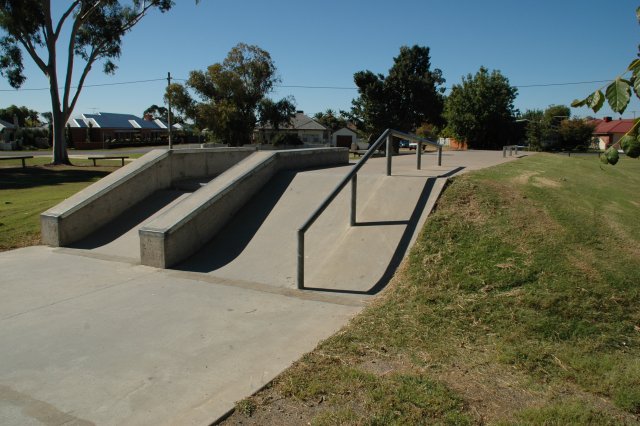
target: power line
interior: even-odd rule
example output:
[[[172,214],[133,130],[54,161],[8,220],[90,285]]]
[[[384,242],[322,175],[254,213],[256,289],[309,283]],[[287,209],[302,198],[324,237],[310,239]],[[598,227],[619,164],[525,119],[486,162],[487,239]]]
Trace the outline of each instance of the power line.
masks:
[[[555,83],[544,83],[536,84],[516,85],[513,87],[518,88],[552,87],[602,83],[606,83],[612,80],[594,80],[590,81],[571,82]],[[126,85],[165,81],[167,78],[158,78],[154,79],[137,80],[131,81],[83,85],[83,88],[108,87],[109,86]],[[357,87],[337,86],[325,86],[303,85],[274,85],[275,87],[282,88],[316,89],[325,90],[357,90]],[[45,88],[31,88],[9,89],[0,89],[0,92],[31,91],[40,91],[51,90],[47,87]],[[187,81],[186,79],[172,78],[175,81]],[[77,86],[72,86],[72,89],[77,89]],[[445,87],[449,91],[452,87]]]
[[[108,86],[125,85],[143,83],[153,82],[160,81],[165,81],[167,78],[159,78],[157,79],[137,80],[133,81],[121,82],[117,82],[97,84],[88,84],[83,86],[83,88],[102,87]],[[0,89],[0,92],[30,91],[38,91],[51,90],[47,87],[45,88],[29,88],[7,89]],[[72,86],[71,89],[77,89],[79,86]],[[60,91],[64,87],[59,87]]]

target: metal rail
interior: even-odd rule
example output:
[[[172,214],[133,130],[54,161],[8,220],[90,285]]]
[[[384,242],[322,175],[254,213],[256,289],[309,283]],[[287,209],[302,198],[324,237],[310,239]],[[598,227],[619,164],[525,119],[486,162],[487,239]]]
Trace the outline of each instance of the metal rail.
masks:
[[[387,129],[381,135],[369,148],[367,151],[348,173],[310,216],[304,224],[297,231],[298,242],[297,265],[297,289],[304,289],[304,251],[305,243],[304,236],[306,232],[326,209],[348,183],[351,182],[350,226],[354,226],[356,222],[357,190],[357,174],[366,162],[386,139],[386,175],[390,177],[392,168],[392,137],[397,137],[402,139],[411,140],[418,144],[416,151],[417,163],[417,170],[421,169],[422,144],[436,146],[438,150],[437,161],[439,166],[441,166],[442,160],[442,146],[435,142],[410,134],[391,129]]]

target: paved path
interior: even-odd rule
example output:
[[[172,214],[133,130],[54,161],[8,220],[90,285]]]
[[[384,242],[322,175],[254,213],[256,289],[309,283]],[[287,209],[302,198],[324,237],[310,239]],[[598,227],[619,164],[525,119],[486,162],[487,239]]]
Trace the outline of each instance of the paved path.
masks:
[[[444,152],[443,167],[435,167],[435,155],[423,156],[423,171],[415,170],[415,156],[394,157],[393,177],[384,176],[384,159],[375,159],[359,173],[358,226],[348,230],[345,218],[347,190],[308,233],[308,285],[329,291],[297,291],[293,282],[295,230],[348,169],[344,167],[277,176],[208,247],[173,271],[139,265],[128,243],[119,246],[113,241],[85,249],[34,247],[0,253],[0,425],[62,424],[137,425],[209,424],[233,407],[234,402],[251,394],[344,325],[386,283],[420,229],[444,182],[442,176],[513,160],[496,152]],[[121,235],[131,240],[131,233],[124,228]]]

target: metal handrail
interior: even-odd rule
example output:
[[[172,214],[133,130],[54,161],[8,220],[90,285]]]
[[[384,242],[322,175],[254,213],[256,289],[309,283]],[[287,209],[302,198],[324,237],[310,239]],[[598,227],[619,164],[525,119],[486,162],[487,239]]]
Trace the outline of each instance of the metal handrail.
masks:
[[[354,166],[320,205],[310,216],[307,220],[297,231],[298,239],[297,288],[304,289],[304,235],[306,232],[326,209],[346,185],[351,181],[352,185],[350,220],[350,225],[354,227],[356,219],[357,174],[366,162],[386,139],[387,176],[391,176],[391,145],[393,136],[414,141],[418,143],[416,151],[417,159],[417,169],[421,170],[422,143],[438,147],[438,157],[437,155],[438,166],[441,166],[442,156],[442,146],[435,142],[410,134],[391,129],[386,129],[377,140],[373,143],[362,157]]]

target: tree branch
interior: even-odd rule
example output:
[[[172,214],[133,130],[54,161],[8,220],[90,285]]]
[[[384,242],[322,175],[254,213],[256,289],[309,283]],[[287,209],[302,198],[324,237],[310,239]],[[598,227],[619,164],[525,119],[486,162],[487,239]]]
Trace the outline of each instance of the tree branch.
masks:
[[[67,104],[68,98],[68,94],[69,93],[65,92],[65,102],[63,108],[63,112],[65,116],[65,122],[69,118],[67,115],[69,111],[73,111],[82,89],[86,78],[88,74],[91,69],[93,64],[97,58],[98,52],[93,50],[88,61],[81,75],[77,88],[70,105]]]
[[[47,73],[47,66],[37,53],[30,39],[24,38],[20,35],[15,35],[17,41],[21,43],[27,52],[37,65],[40,69],[46,76]]]
[[[73,74],[73,67],[75,56],[75,48],[76,38],[77,32],[83,22],[81,19],[77,19],[74,22],[71,33],[69,37],[68,55],[67,62],[67,70],[65,80],[63,101],[63,105],[65,108],[68,104],[71,87],[70,88]],[[89,67],[90,69],[90,64],[88,61]]]
[[[65,21],[70,15],[76,7],[80,4],[80,0],[75,0],[69,7],[62,16],[57,24],[55,32],[53,34],[55,39],[57,40],[59,36]]]

